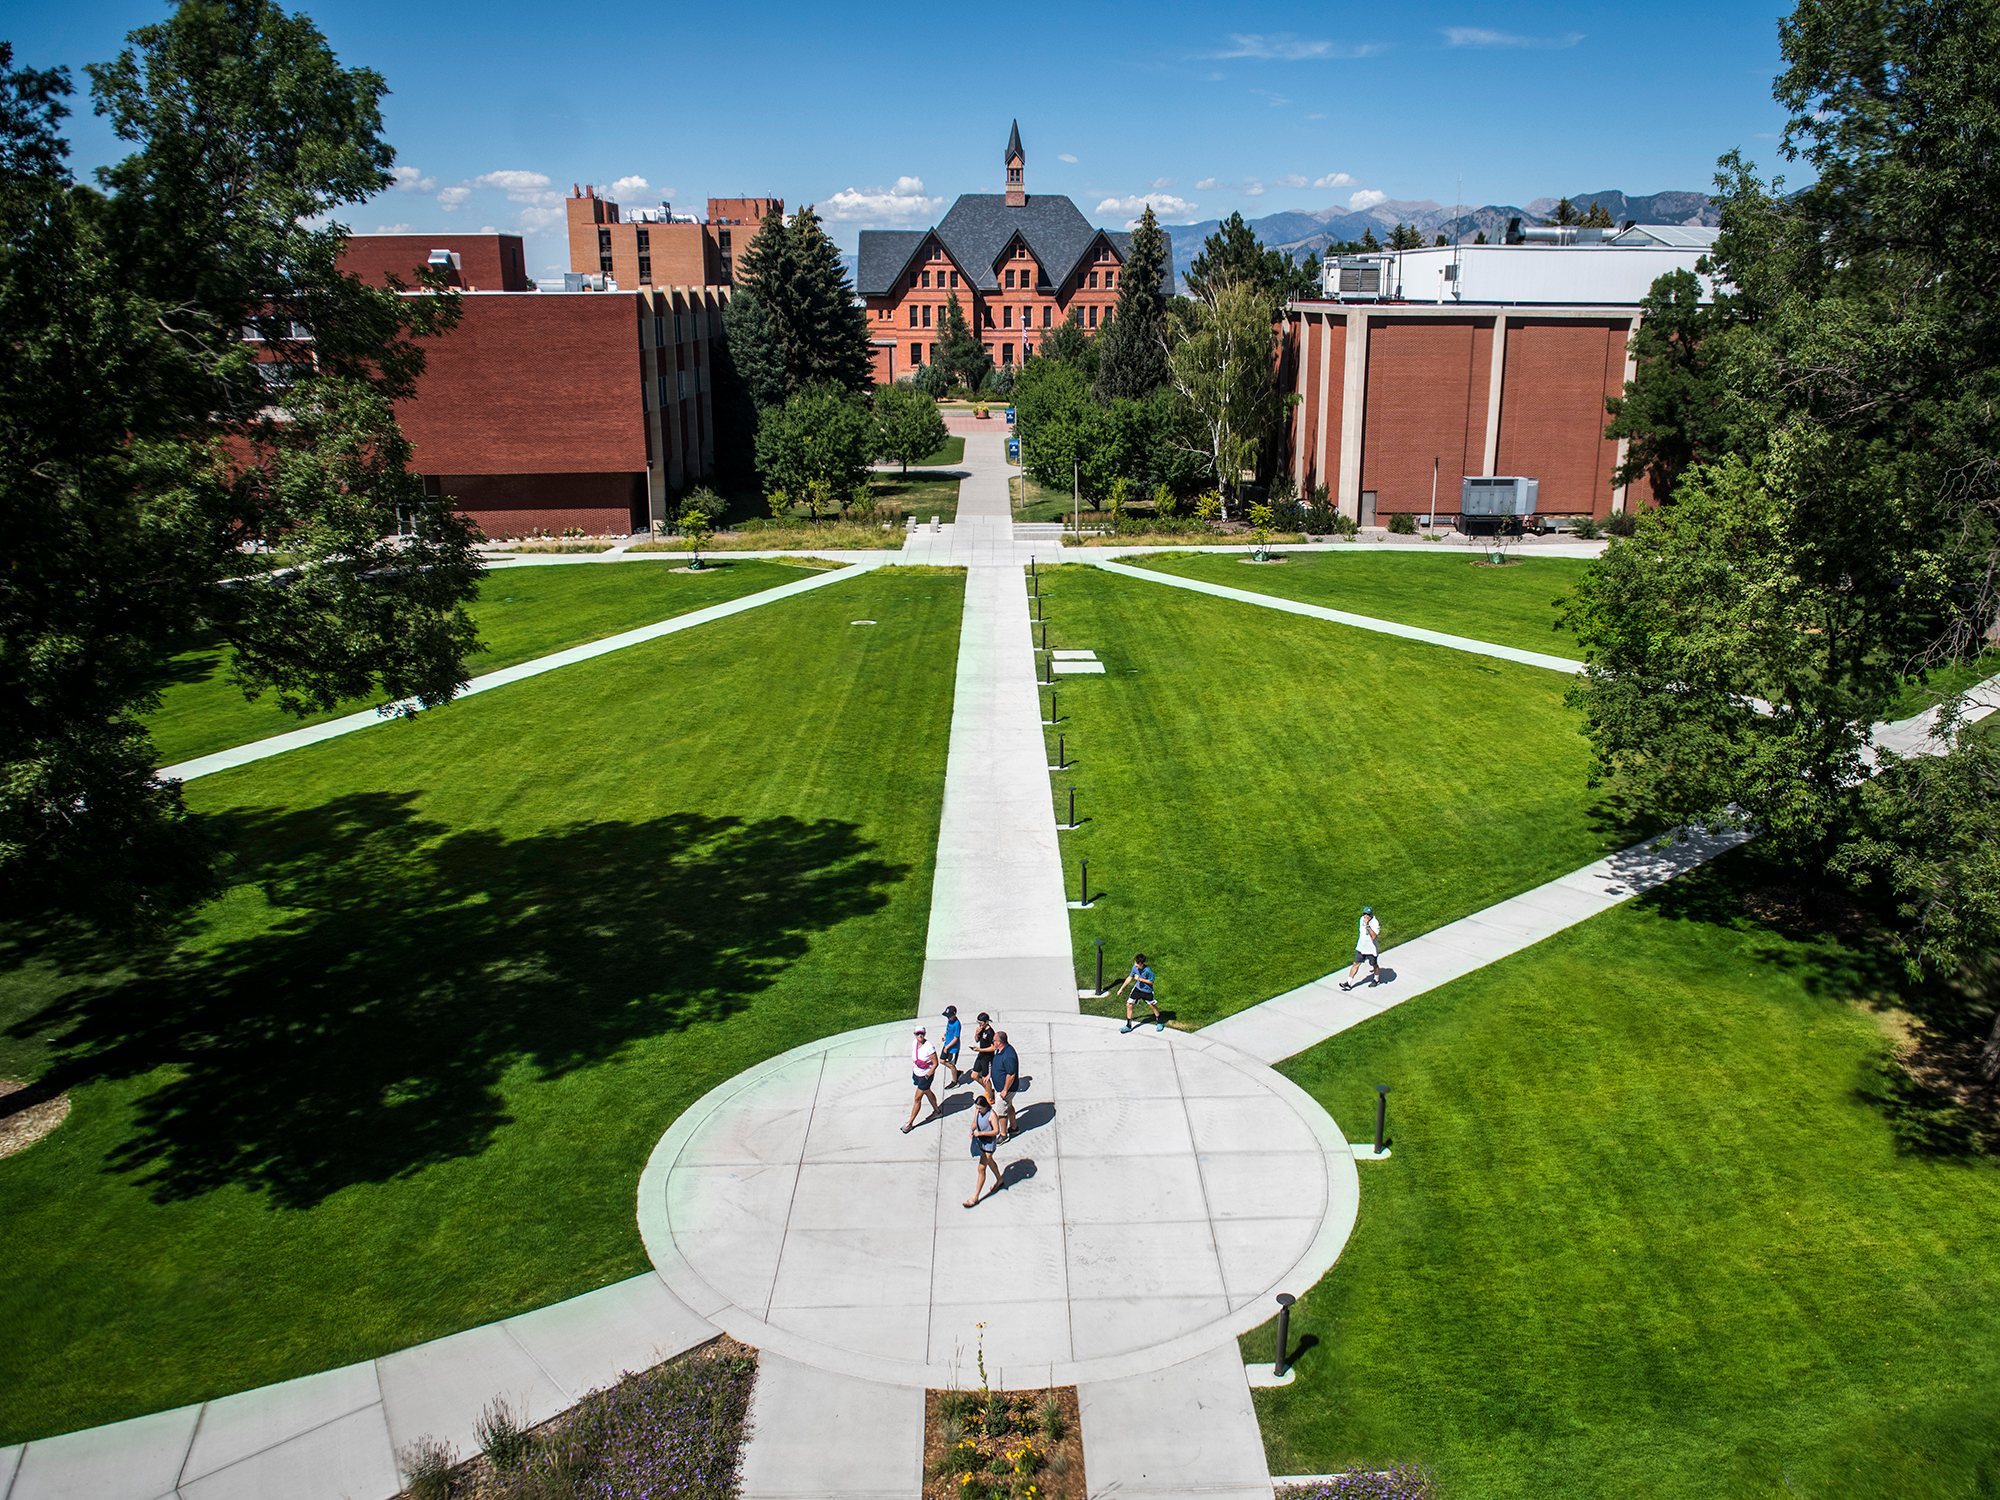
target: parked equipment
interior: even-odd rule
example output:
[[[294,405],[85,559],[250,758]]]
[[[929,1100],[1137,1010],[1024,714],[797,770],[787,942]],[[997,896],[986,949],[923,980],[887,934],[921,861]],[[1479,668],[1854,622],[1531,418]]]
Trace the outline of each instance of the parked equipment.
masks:
[[[1534,478],[1515,476],[1463,476],[1461,483],[1460,528],[1468,533],[1502,529],[1519,530],[1524,519],[1536,513],[1539,481]]]

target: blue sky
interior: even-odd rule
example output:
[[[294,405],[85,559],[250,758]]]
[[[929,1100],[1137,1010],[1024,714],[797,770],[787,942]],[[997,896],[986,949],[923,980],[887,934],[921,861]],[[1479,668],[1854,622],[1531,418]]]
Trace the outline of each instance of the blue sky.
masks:
[[[1717,155],[1734,146],[1776,171],[1776,6],[1693,3],[1673,7],[1545,4],[1241,5],[953,6],[942,4],[588,7],[496,3],[444,9],[378,0],[326,0],[305,6],[346,63],[373,66],[389,80],[386,120],[404,184],[341,217],[358,230],[526,232],[534,275],[562,269],[561,200],[573,182],[622,183],[621,202],[699,211],[706,196],[768,195],[817,206],[846,250],[862,228],[932,224],[960,191],[998,191],[1008,122],[1020,118],[1031,191],[1069,193],[1096,222],[1122,225],[1146,199],[1170,222],[1396,200],[1454,201],[1462,173],[1466,203],[1525,203],[1539,196],[1614,188],[1636,193],[1708,187]],[[165,14],[160,4],[27,5],[15,0],[0,35],[15,42],[17,63],[80,65],[114,55],[126,31]],[[70,123],[79,175],[122,151],[85,102]]]

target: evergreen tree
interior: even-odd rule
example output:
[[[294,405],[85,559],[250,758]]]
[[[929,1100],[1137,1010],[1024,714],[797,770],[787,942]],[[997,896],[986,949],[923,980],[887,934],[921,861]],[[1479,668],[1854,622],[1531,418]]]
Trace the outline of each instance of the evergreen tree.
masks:
[[[1209,297],[1214,289],[1226,284],[1244,285],[1273,300],[1282,294],[1290,268],[1282,252],[1266,249],[1239,212],[1233,212],[1206,240],[1190,266],[1185,279],[1190,293],[1197,298]]]
[[[1129,254],[1121,275],[1119,295],[1110,326],[1100,331],[1098,372],[1093,391],[1100,402],[1120,397],[1140,399],[1167,383],[1169,376],[1161,323],[1164,298],[1160,289],[1166,269],[1166,244],[1152,210],[1147,204],[1131,237]]]
[[[1365,226],[1363,234],[1359,247],[1364,252],[1377,250],[1381,248],[1379,243],[1373,234],[1372,227]]]
[[[819,381],[831,381],[855,392],[873,389],[872,363],[865,311],[855,304],[852,288],[835,247],[809,204],[787,221],[777,212],[768,215],[738,261],[740,286],[753,294],[768,322],[787,396]],[[768,380],[764,377],[775,361],[742,351],[746,377],[759,397],[760,410],[767,407]]]
[[[937,362],[972,395],[979,392],[992,368],[992,359],[981,341],[972,332],[955,292],[948,297],[943,331],[939,343]]]
[[[1702,284],[1692,271],[1676,270],[1658,277],[1641,303],[1642,319],[1630,347],[1637,362],[1634,380],[1626,383],[1623,395],[1605,399],[1612,420],[1604,430],[1607,438],[1628,440],[1627,457],[1611,478],[1614,486],[1635,486],[1646,479],[1655,500],[1668,503],[1682,474],[1689,466],[1721,457],[1730,447],[1728,394],[1724,378],[1724,331],[1728,322],[1728,302],[1705,302]]]
[[[743,391],[755,413],[784,401],[787,390],[784,356],[769,308],[755,292],[742,286],[731,293],[723,314],[723,337],[718,352],[718,366],[722,361],[722,350],[742,384]]]
[[[1581,220],[1581,227],[1594,228],[1615,228],[1615,222],[1609,210],[1601,202],[1593,205],[1587,216]]]
[[[1484,230],[1480,230],[1476,234],[1473,241],[1474,245],[1487,245],[1489,241]]]
[[[1558,226],[1568,226],[1578,224],[1582,216],[1570,199],[1565,196],[1559,200],[1551,221]]]

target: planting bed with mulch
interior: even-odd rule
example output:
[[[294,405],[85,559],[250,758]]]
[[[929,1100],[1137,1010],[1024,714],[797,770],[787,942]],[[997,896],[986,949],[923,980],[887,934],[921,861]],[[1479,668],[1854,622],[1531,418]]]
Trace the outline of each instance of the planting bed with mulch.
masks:
[[[1063,1386],[1036,1392],[927,1390],[924,1454],[924,1500],[1082,1500],[1087,1495],[1076,1386]]]
[[[504,1400],[496,1398],[479,1420],[482,1454],[461,1463],[451,1446],[422,1438],[397,1456],[406,1480],[406,1500],[650,1500],[659,1495],[691,1500],[729,1500],[736,1495],[747,1411],[756,1372],[756,1351],[725,1336],[591,1394],[559,1415],[532,1429],[517,1427]]]

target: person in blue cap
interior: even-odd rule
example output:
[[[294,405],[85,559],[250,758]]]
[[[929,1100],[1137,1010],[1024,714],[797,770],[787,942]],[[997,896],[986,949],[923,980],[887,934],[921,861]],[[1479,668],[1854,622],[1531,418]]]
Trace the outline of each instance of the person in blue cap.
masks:
[[[1379,982],[1380,973],[1379,958],[1380,927],[1371,906],[1365,906],[1359,920],[1354,962],[1347,978],[1339,987],[1344,991],[1355,987],[1355,977],[1365,964],[1372,970],[1366,983],[1371,986]]]

